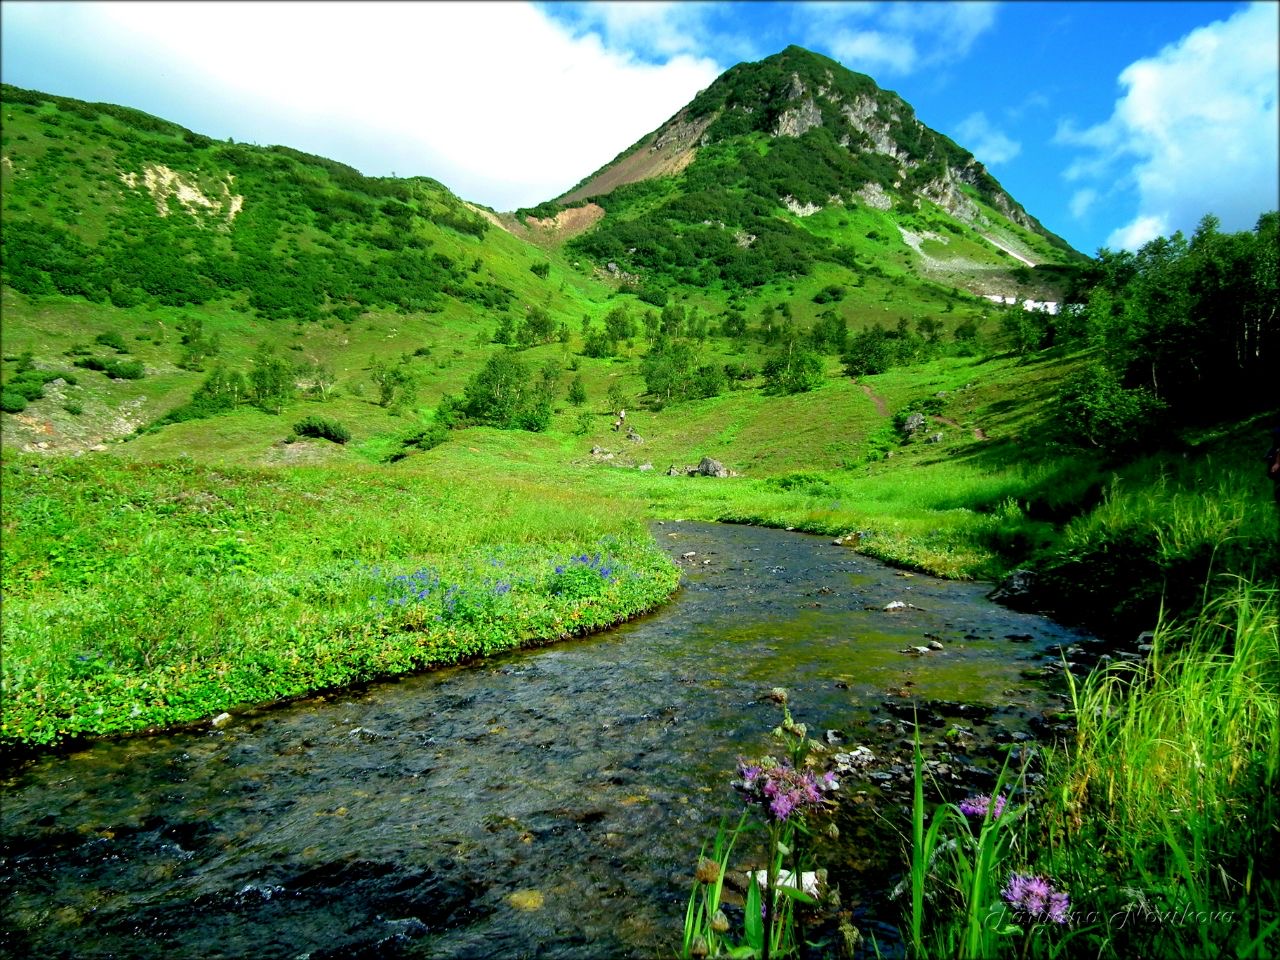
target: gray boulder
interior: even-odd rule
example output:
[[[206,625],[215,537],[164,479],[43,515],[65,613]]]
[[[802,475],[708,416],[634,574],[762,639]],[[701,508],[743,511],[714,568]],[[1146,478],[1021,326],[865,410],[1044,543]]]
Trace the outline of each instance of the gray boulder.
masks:
[[[697,467],[692,470],[693,475],[705,476],[723,478],[730,476],[730,472],[721,462],[709,457],[703,457]]]

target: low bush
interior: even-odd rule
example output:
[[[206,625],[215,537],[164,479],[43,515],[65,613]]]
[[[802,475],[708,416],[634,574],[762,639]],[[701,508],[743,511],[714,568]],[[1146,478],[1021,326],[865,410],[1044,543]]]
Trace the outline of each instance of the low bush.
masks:
[[[138,380],[145,376],[145,366],[138,360],[120,361],[113,358],[105,359],[93,356],[87,356],[74,361],[75,366],[101,372],[114,379]]]
[[[117,332],[105,332],[97,335],[94,342],[100,345],[106,346],[115,350],[119,353],[128,353],[128,347],[122,336]]]
[[[312,415],[305,418],[295,424],[292,431],[299,436],[327,440],[339,444],[346,444],[351,438],[350,431],[341,423],[321,417]]]

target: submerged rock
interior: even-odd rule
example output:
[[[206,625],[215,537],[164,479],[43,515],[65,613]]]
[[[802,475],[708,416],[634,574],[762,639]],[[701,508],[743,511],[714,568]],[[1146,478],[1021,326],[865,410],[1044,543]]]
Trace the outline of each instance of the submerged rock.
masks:
[[[1035,571],[1028,569],[1019,569],[1013,571],[993,590],[988,595],[988,599],[1018,610],[1029,610],[1035,606],[1038,592],[1038,577]]]

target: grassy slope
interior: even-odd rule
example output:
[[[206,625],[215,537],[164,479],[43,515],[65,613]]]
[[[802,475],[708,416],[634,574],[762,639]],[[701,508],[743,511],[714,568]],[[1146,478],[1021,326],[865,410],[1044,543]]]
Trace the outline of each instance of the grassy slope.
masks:
[[[352,580],[352,562],[449,569],[461,584],[479,589],[488,583],[476,560],[501,543],[524,543],[526,624],[508,623],[504,642],[526,642],[530,623],[556,623],[545,570],[608,536],[627,538],[624,553],[647,574],[628,597],[613,597],[597,582],[596,624],[658,601],[672,581],[635,535],[646,518],[738,519],[829,533],[861,532],[860,550],[948,577],[993,577],[1038,551],[1057,549],[1088,562],[1072,575],[1088,580],[1088,563],[1124,525],[1162,529],[1161,505],[1209,485],[1222,509],[1212,524],[1181,523],[1188,555],[1226,530],[1246,544],[1272,520],[1239,441],[1205,443],[1171,478],[1153,462],[1132,467],[1101,520],[1091,510],[1110,475],[1097,459],[1053,448],[1044,432],[1056,383],[1080,358],[1053,356],[1022,363],[1003,353],[991,305],[918,276],[893,216],[859,205],[786,220],[854,247],[879,268],[857,277],[823,260],[806,276],[784,277],[748,291],[677,287],[678,302],[714,316],[732,301],[756,324],[762,308],[786,303],[802,328],[833,305],[854,329],[930,316],[952,325],[973,319],[981,332],[975,356],[948,356],[853,383],[829,356],[829,380],[813,393],[770,398],[751,381],[721,397],[655,410],[642,407],[641,340],[612,359],[581,358],[580,318],[596,324],[617,303],[649,308],[594,276],[592,267],[491,228],[481,237],[419,217],[412,229],[454,264],[481,263],[475,277],[509,289],[510,306],[493,310],[463,296],[442,296],[430,311],[367,304],[345,321],[326,307],[315,320],[262,320],[238,293],[187,306],[116,306],[79,297],[3,290],[5,362],[29,350],[38,368],[71,373],[68,351],[113,332],[148,369],[144,379],[124,382],[85,369],[3,422],[5,461],[5,685],[35,711],[5,738],[55,740],[60,732],[116,732],[202,716],[243,703],[468,655],[482,646],[422,647],[412,630],[369,633],[367,582]],[[216,181],[216,145],[189,143],[180,132],[139,130],[108,116],[91,121],[48,104],[5,106],[4,222],[63,223],[86,244],[110,241],[113,217],[131,203],[135,229],[156,211],[120,184],[118,167],[155,153]],[[488,341],[503,308],[516,318],[537,305],[571,329],[570,341],[529,348],[525,360],[577,366],[589,396],[585,426],[576,408],[562,402],[544,435],[471,429],[433,450],[381,465],[446,392],[455,394],[495,347]],[[275,416],[250,407],[115,442],[188,398],[205,374],[179,368],[179,323],[196,316],[222,341],[219,359],[241,370],[264,341],[290,358],[327,364],[338,383],[328,400],[296,399]],[[332,610],[314,617],[284,603],[281,616],[298,614],[304,645],[362,636],[311,674],[293,657],[282,671],[273,637],[295,638],[273,614],[244,625],[243,648],[266,650],[235,682],[201,686],[199,696],[135,692],[151,671],[219,669],[229,655],[213,626],[236,623],[257,592],[277,597],[280,575],[295,596],[318,596],[307,583],[335,583]],[[323,245],[365,263],[379,254],[361,229],[322,230],[281,184],[303,175],[326,182],[324,168],[272,154],[276,178],[243,176],[247,204],[274,205],[287,225],[275,242],[288,251]],[[102,694],[103,714],[71,720],[66,698],[81,664],[102,662],[131,692]],[[369,361],[405,359],[421,383],[417,402],[389,410],[375,404]],[[279,442],[309,413],[339,420],[352,430],[352,443]],[[936,403],[930,429],[941,441],[903,443],[890,418],[924,400]],[[767,351],[759,342],[712,339],[700,346],[704,360],[759,366]],[[742,476],[719,481],[662,475],[668,466],[695,464],[703,455],[718,458]],[[925,252],[999,261],[981,241],[960,228]],[[124,652],[117,661],[99,655],[92,638],[67,625],[96,622],[105,616]],[[621,388],[641,445],[610,432],[609,387]],[[51,453],[81,453],[105,442],[107,449],[69,467],[19,454],[42,443]],[[206,625],[178,657],[169,656],[165,630],[180,638],[193,608]],[[457,207],[444,190],[426,183],[416,195],[419,212]],[[169,223],[180,236],[200,237],[209,227],[175,209]],[[937,213],[926,205],[903,226],[941,230]],[[814,303],[813,295],[834,282],[847,288],[835,305]],[[264,685],[259,659],[284,679]],[[225,514],[226,491],[234,502],[257,505]],[[1227,452],[1203,469],[1203,451]],[[529,269],[549,262],[545,280]]]

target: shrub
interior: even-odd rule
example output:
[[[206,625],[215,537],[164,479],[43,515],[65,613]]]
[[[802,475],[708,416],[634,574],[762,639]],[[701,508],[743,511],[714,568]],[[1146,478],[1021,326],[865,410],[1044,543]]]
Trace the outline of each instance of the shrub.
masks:
[[[339,422],[313,415],[305,418],[294,425],[293,432],[299,436],[327,440],[339,444],[345,444],[352,438],[348,429]]]
[[[145,366],[138,360],[120,361],[113,358],[104,359],[92,356],[88,356],[75,360],[74,365],[81,368],[99,371],[114,379],[138,380],[145,376]]]
[[[22,412],[26,408],[28,401],[23,395],[7,388],[0,392],[0,410],[11,413],[15,413]]]
[[[112,331],[100,333],[96,336],[94,342],[100,345],[107,346],[115,350],[119,353],[128,353],[128,347],[122,336],[117,332]]]
[[[779,353],[767,361],[762,371],[766,381],[765,388],[771,392],[791,394],[810,391],[822,385],[825,378],[824,363],[820,356],[806,349],[797,349],[792,351]]]
[[[886,372],[894,365],[896,358],[896,350],[889,334],[881,327],[876,325],[855,335],[850,339],[842,359],[846,375],[852,377],[880,374]]]
[[[1109,452],[1139,447],[1144,437],[1149,440],[1160,432],[1160,416],[1166,405],[1146,387],[1125,388],[1111,371],[1101,364],[1094,364],[1065,381],[1058,394],[1058,434],[1061,439],[1074,445],[1097,447]]]
[[[13,379],[5,388],[6,392],[14,393],[21,396],[27,401],[34,401],[43,398],[43,381],[37,378],[33,378],[24,375]]]

